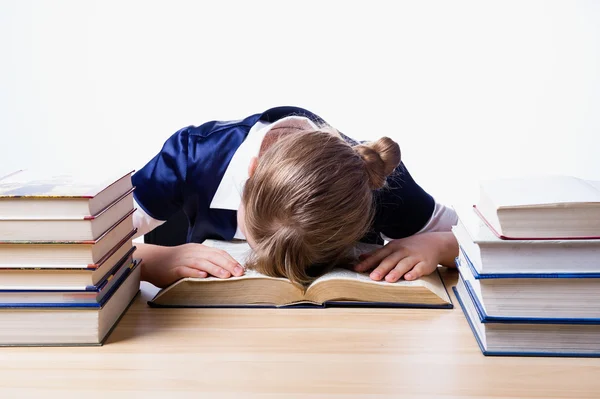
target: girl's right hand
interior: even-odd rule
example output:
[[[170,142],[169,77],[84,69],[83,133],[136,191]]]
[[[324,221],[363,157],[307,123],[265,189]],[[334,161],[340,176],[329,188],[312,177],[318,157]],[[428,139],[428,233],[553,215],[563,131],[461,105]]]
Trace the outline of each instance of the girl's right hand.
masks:
[[[210,276],[221,278],[228,278],[232,276],[240,276],[244,274],[244,268],[226,252],[222,250],[195,243],[190,243],[172,247],[167,247],[148,244],[136,244],[137,248],[136,257],[142,258],[142,280],[147,281],[158,287],[163,288],[184,277],[191,277],[204,278]]]

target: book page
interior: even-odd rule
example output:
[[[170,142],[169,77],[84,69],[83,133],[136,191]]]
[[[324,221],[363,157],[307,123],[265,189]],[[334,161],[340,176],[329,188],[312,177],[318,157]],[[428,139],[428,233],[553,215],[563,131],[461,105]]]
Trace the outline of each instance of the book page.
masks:
[[[169,303],[175,300],[190,303],[191,299],[186,297],[193,294],[198,303],[209,301],[231,302],[235,300],[231,296],[235,294],[239,303],[246,301],[254,303],[267,302],[281,305],[309,299],[317,303],[322,303],[316,297],[348,297],[344,292],[349,293],[349,297],[363,292],[361,301],[376,302],[395,302],[399,300],[403,303],[436,304],[451,303],[438,272],[414,281],[401,280],[394,283],[371,280],[367,274],[363,274],[342,268],[337,268],[317,279],[310,287],[317,285],[317,296],[303,298],[304,287],[297,286],[296,290],[288,290],[291,283],[289,279],[268,277],[252,270],[247,270],[243,276],[224,279],[215,278],[195,279],[189,278],[183,279],[161,292],[162,302]],[[235,259],[243,265],[251,254],[251,247],[243,240],[229,241],[206,240],[204,244],[227,252]],[[371,251],[382,246],[366,244],[359,244],[351,250],[357,256],[362,253]],[[200,292],[193,287],[195,283],[221,282],[227,285],[208,284]],[[331,280],[336,286],[334,293],[329,292],[331,286],[319,284]],[[223,288],[212,287],[227,287],[228,294],[226,298],[222,298]],[[257,280],[251,284],[242,284],[250,279]],[[176,286],[178,291],[169,294]]]
[[[420,280],[407,281],[402,279],[394,283],[390,283],[385,281],[376,281],[371,279],[368,273],[360,273],[350,270],[342,268],[336,268],[315,280],[311,285],[313,285],[335,279],[360,281],[361,282],[378,285],[387,285],[389,286],[394,285],[415,286],[422,285]]]
[[[417,280],[409,281],[402,279],[394,283],[390,283],[385,281],[375,281],[371,279],[367,273],[358,273],[348,269],[342,268],[337,268],[316,279],[310,286],[333,279],[343,280],[356,281],[373,285],[396,287],[400,286],[409,287],[425,287],[433,292],[441,298],[447,297],[447,294],[439,276],[437,273],[423,277]],[[246,261],[252,250],[246,241],[240,240],[229,241],[207,240],[202,244],[223,250],[230,254],[233,258],[241,264],[245,266]],[[353,256],[358,257],[359,255],[382,247],[381,245],[362,243],[357,243],[352,250]],[[230,277],[229,280],[234,279],[260,278],[275,279],[291,281],[285,278],[274,278],[266,276],[253,270],[246,269],[245,274],[240,277]],[[220,280],[220,278],[210,277],[203,279],[197,279],[205,281]]]
[[[416,280],[409,281],[402,279],[394,283],[372,280],[367,273],[359,273],[341,268],[337,268],[312,282],[306,292],[306,297],[317,302],[338,301],[380,302],[424,304],[436,304],[451,303],[440,275],[437,271],[429,275]]]
[[[482,181],[480,185],[481,190],[485,192],[497,207],[517,207],[574,203],[600,203],[600,189],[593,183],[570,176],[543,176],[540,177],[510,178]]]
[[[228,241],[224,241],[208,239],[201,244],[211,247],[223,250],[233,257],[235,260],[243,266],[245,266],[246,261],[252,250],[246,241],[240,240]]]

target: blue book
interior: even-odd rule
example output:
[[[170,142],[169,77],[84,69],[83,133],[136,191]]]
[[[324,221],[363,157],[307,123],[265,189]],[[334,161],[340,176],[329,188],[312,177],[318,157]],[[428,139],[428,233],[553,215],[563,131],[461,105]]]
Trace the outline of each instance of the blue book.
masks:
[[[96,286],[90,286],[77,290],[65,290],[61,288],[55,289],[48,287],[41,289],[28,288],[24,287],[20,289],[8,289],[0,290],[0,309],[5,308],[65,307],[79,307],[100,308],[116,287],[127,277],[134,265],[133,253],[137,247],[132,247],[116,264]]]
[[[590,275],[562,274],[558,275],[536,274],[521,274],[501,275],[494,277],[478,274],[466,252],[461,248],[459,256],[456,260],[457,267],[467,290],[484,321],[502,320],[509,321],[527,320],[528,321],[572,323],[596,323],[600,318],[600,275]]]
[[[185,278],[160,291],[148,304],[155,307],[294,307],[336,307],[340,306],[363,307],[411,307],[434,308],[453,308],[452,302],[439,272],[434,273],[415,281],[401,280],[395,283],[390,283],[371,280],[368,275],[338,268],[320,277],[307,287],[300,286],[284,278],[273,278],[248,269],[243,276],[226,279],[210,278]],[[250,248],[246,242],[227,242],[208,240],[203,244],[220,248],[232,255],[240,264],[244,264]]]
[[[562,324],[557,322],[553,323],[537,323],[523,319],[518,321],[498,320],[492,320],[484,321],[482,315],[473,301],[462,279],[458,280],[457,286],[453,288],[455,294],[483,354],[487,356],[545,356],[568,357],[600,357],[600,324]]]
[[[94,306],[84,306],[76,304],[63,304],[52,306],[45,304],[41,306],[27,307],[0,308],[0,346],[61,346],[102,345],[138,293],[140,285],[141,260],[136,260],[126,267],[125,272],[110,289],[100,303]]]

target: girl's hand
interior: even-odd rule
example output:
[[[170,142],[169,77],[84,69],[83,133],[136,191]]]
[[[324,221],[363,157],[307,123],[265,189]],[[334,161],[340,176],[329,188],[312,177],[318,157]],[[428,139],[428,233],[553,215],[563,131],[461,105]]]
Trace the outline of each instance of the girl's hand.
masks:
[[[414,280],[434,272],[439,264],[447,266],[454,266],[454,260],[458,253],[458,243],[451,232],[433,232],[420,234],[401,239],[393,240],[383,247],[367,254],[361,255],[361,262],[352,268],[358,272],[365,272],[374,268],[370,274],[370,278],[377,281],[384,279],[388,282],[397,282],[402,276],[406,280]]]
[[[221,278],[228,278],[232,276],[240,276],[244,274],[244,268],[228,254],[222,250],[195,243],[189,243],[180,246],[168,247],[146,244],[136,244],[139,252],[135,255],[142,259],[142,279],[149,282],[158,287],[165,287],[182,278],[187,277],[204,278],[210,276]]]

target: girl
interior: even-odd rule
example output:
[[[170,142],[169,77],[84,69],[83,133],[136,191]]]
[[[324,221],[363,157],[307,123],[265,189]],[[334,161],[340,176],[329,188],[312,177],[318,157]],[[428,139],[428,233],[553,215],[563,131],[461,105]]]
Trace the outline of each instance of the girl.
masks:
[[[401,278],[412,280],[434,271],[438,264],[452,267],[459,248],[450,228],[458,220],[454,211],[438,203],[415,182],[400,159],[400,149],[394,141],[385,137],[373,143],[358,143],[329,126],[317,115],[298,107],[277,107],[238,121],[226,122],[211,121],[198,127],[191,126],[180,130],[168,139],[159,154],[133,176],[134,194],[137,209],[134,219],[139,235],[148,233],[182,210],[188,219],[186,244],[171,246],[144,244],[138,246],[138,256],[144,259],[142,278],[159,287],[164,287],[183,277],[206,277],[210,275],[222,278],[243,275],[244,269],[228,253],[198,244],[209,238],[227,240],[238,238],[247,240],[254,253],[247,266],[270,276],[286,277],[301,284],[308,283],[334,266],[348,264],[347,252],[358,241],[381,243],[388,239],[387,245],[365,256],[353,269],[360,272],[371,270],[371,279],[394,282]]]

